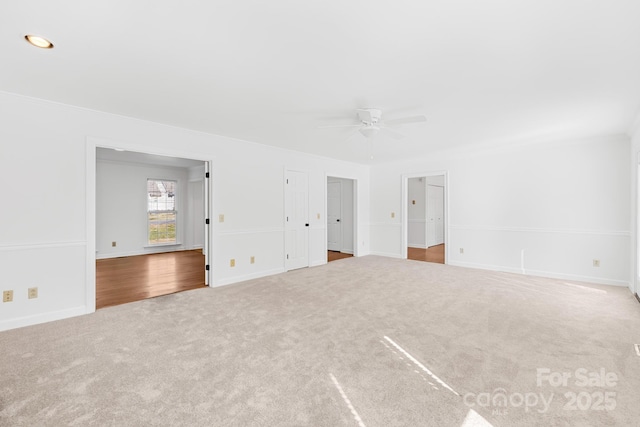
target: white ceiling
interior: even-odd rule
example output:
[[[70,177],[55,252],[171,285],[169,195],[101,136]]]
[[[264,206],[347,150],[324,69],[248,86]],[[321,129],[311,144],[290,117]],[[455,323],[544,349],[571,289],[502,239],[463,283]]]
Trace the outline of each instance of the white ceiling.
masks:
[[[407,137],[400,141],[381,139],[374,141],[375,162],[412,158],[447,148],[561,136],[565,137],[626,133],[640,107],[640,0],[356,0],[301,1],[297,0],[191,0],[171,1],[3,0],[0,4],[0,90],[336,158],[367,163],[366,143],[357,137],[345,142],[349,129],[317,129],[323,124],[356,123],[355,108],[381,108],[384,119],[424,113],[429,121],[400,129]],[[52,51],[33,48],[22,39],[27,32],[48,37],[56,46]]]

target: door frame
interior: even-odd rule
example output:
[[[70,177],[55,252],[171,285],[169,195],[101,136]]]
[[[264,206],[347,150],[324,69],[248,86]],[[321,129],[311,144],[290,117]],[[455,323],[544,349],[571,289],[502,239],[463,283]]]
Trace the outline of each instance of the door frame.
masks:
[[[204,203],[210,218],[213,211],[212,197],[213,192],[212,177],[212,166],[214,160],[211,155],[198,152],[192,152],[173,148],[161,148],[122,141],[117,141],[103,138],[87,136],[85,144],[86,150],[86,207],[85,211],[86,225],[86,256],[85,285],[85,297],[86,313],[92,313],[96,311],[96,199],[97,148],[118,149],[149,154],[203,161],[205,166],[205,173],[209,173],[209,179],[205,178],[203,183],[204,187]],[[205,225],[204,253],[206,265],[209,265],[209,270],[205,272],[205,284],[211,287],[214,282],[213,262],[214,257],[213,236],[213,221],[209,221],[210,225]]]
[[[445,169],[440,171],[431,171],[416,173],[410,173],[402,174],[401,178],[402,192],[402,198],[401,213],[402,217],[401,230],[402,237],[401,246],[401,259],[408,259],[408,179],[415,178],[439,176],[444,176],[444,218],[445,222],[444,233],[444,242],[445,246],[444,263],[447,264],[449,259],[450,244],[449,233],[450,228],[449,213],[449,174]]]
[[[359,182],[356,177],[339,174],[325,173],[323,187],[324,185],[324,241],[324,249],[325,263],[328,263],[328,202],[328,178],[338,178],[351,180],[353,184],[353,237],[353,257],[359,257],[359,246],[358,244],[360,235],[358,217],[359,219],[359,196]]]

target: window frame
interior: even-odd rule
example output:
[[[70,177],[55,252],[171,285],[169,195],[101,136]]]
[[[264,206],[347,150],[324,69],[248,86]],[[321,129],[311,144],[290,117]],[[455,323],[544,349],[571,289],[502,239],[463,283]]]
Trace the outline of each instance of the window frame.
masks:
[[[176,179],[169,179],[147,178],[146,183],[146,217],[147,239],[146,247],[179,245],[178,236],[178,204],[178,187],[179,181]],[[173,222],[174,226],[174,237],[173,241],[151,241],[151,229],[152,221],[149,217],[153,214],[173,214],[174,216]],[[150,209],[151,198],[149,188],[150,182],[169,182],[173,183],[173,196],[167,196],[167,198],[173,198],[173,209]],[[166,193],[170,193],[168,190]],[[165,187],[164,184],[161,186]]]

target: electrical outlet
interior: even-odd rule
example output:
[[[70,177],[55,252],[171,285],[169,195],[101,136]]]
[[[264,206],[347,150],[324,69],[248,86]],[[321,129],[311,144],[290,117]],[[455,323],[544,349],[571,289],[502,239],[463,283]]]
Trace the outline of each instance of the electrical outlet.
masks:
[[[3,291],[3,302],[12,302],[13,300],[13,290],[6,290],[8,291]]]
[[[593,259],[593,267],[600,267],[600,260],[596,259]]]
[[[230,262],[230,267],[235,267],[235,259],[231,259]]]
[[[464,254],[464,248],[460,248],[459,250],[460,254]]]
[[[255,262],[255,256],[251,256],[250,261],[251,264],[254,264]]]
[[[224,214],[219,214],[219,222],[222,223],[224,222]]]
[[[395,218],[395,212],[391,212],[391,218]]]
[[[32,288],[28,288],[28,299],[33,299],[38,297],[38,288],[36,287],[30,287]]]
[[[116,241],[112,241],[111,245],[112,247],[116,247]]]

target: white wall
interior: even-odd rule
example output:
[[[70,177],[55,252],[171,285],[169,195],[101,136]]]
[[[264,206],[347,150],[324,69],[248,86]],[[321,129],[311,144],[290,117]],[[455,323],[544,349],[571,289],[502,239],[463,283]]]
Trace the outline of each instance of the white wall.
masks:
[[[429,159],[372,167],[371,225],[372,253],[401,257],[402,233],[401,215],[402,203],[402,175],[433,171],[448,171],[449,221],[448,264],[526,273],[531,274],[621,285],[629,284],[630,204],[629,138],[621,136],[487,149],[452,153],[442,153]],[[600,259],[601,267],[593,267],[592,259]]]
[[[108,258],[187,249],[193,249],[193,216],[189,209],[190,198],[188,181],[189,168],[147,165],[98,159],[96,166],[96,258]],[[147,179],[160,179],[177,181],[176,203],[177,217],[177,234],[178,246],[148,246],[146,205],[147,199]],[[116,247],[111,246],[115,240]]]
[[[3,304],[0,313],[0,330],[91,312],[85,272],[93,262],[87,255],[87,248],[93,240],[87,230],[87,172],[91,143],[109,146],[122,146],[131,150],[194,159],[212,159],[212,225],[213,285],[221,285],[283,271],[284,265],[284,169],[307,170],[310,182],[310,264],[323,264],[326,259],[325,222],[324,214],[318,219],[314,213],[325,213],[325,188],[327,175],[355,177],[358,181],[359,255],[369,253],[369,167],[302,154],[232,139],[0,92],[0,141],[0,181],[12,184],[4,186],[4,200],[11,200],[11,209],[0,209],[0,222],[7,225],[0,236],[0,253],[1,289],[14,289],[14,302]],[[39,299],[27,300],[27,287],[39,286]],[[219,214],[225,214],[225,223],[216,222]],[[236,258],[236,267],[229,267],[230,258]],[[256,256],[256,264],[249,264],[250,256]]]
[[[410,178],[408,181],[408,204],[407,208],[408,224],[408,246],[416,248],[426,248],[426,184],[427,182],[425,178]]]

